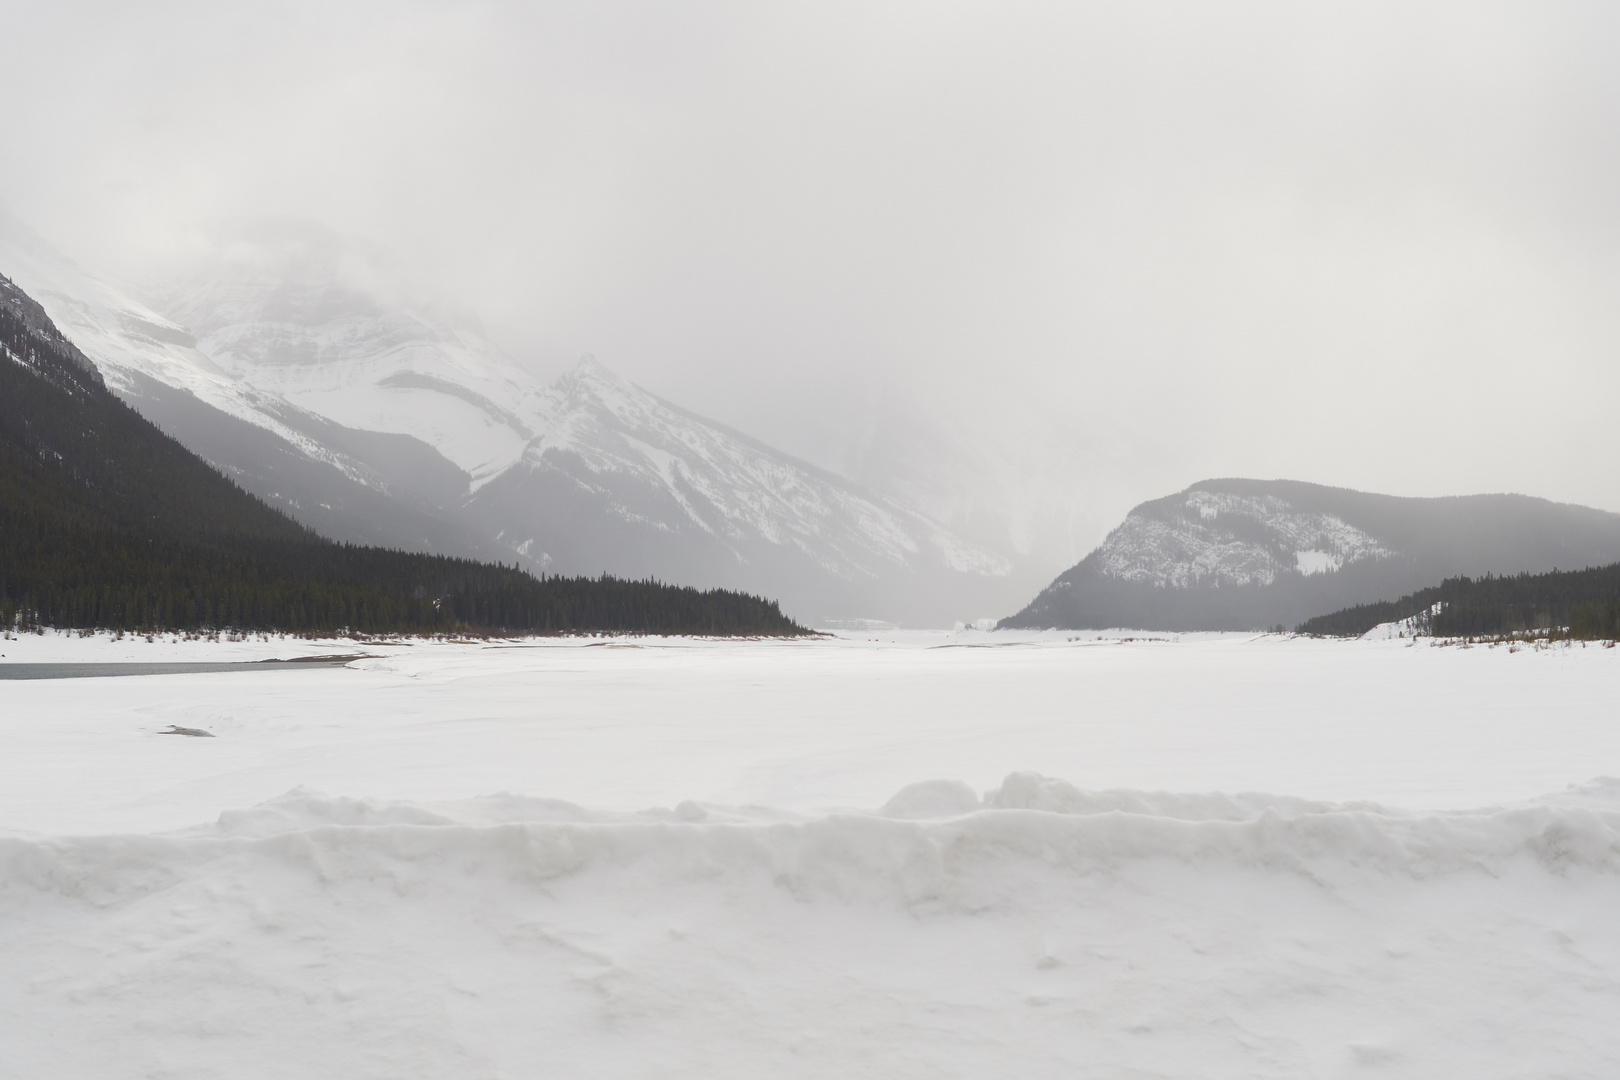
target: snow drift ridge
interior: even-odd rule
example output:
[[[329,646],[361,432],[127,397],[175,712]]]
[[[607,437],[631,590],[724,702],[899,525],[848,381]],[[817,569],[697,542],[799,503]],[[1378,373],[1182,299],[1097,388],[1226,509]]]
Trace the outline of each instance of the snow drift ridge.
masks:
[[[1510,807],[1439,814],[1410,814],[1369,804],[1333,804],[1257,795],[1175,795],[1132,791],[1091,792],[1031,773],[1016,773],[979,802],[963,784],[937,780],[906,788],[879,813],[846,812],[815,819],[791,819],[762,810],[725,810],[684,803],[673,811],[597,815],[558,801],[505,796],[434,805],[331,798],[300,789],[248,811],[225,813],[215,825],[170,835],[0,839],[0,893],[50,892],[103,907],[162,890],[184,878],[269,862],[327,885],[383,882],[398,896],[453,878],[491,876],[534,887],[594,871],[632,868],[669,883],[718,883],[727,877],[769,881],[801,900],[935,906],[966,911],[1018,902],[1019,863],[1075,876],[1103,872],[1137,860],[1168,859],[1208,868],[1221,865],[1296,875],[1321,883],[1348,874],[1373,872],[1419,878],[1470,871],[1494,872],[1510,862],[1528,862],[1558,874],[1577,867],[1608,874],[1620,871],[1620,780],[1602,778],[1569,793]]]
[[[200,828],[164,835],[0,839],[0,946],[9,978],[0,983],[0,1074],[73,1078],[131,1075],[511,1080],[562,1075],[605,1078],[1050,1076],[1339,1076],[1374,1064],[1390,1077],[1613,1075],[1620,1050],[1611,1019],[1620,970],[1620,935],[1612,918],[1620,884],[1620,780],[1508,807],[1435,815],[1271,797],[1087,791],[1022,772],[983,797],[954,780],[912,784],[879,811],[805,816],[691,804],[640,814],[597,814],[566,803],[508,795],[438,805],[331,798],[300,790]]]

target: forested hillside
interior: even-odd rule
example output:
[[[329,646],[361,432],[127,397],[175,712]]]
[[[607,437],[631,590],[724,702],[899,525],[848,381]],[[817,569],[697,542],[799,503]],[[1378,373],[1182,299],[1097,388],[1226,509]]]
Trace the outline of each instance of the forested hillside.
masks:
[[[1420,629],[1438,636],[1502,636],[1542,631],[1553,637],[1613,640],[1620,637],[1620,564],[1605,567],[1505,577],[1453,578],[1395,601],[1361,605],[1308,620],[1298,627],[1299,632],[1337,636],[1359,636],[1381,624],[1417,617]]]
[[[591,631],[727,634],[794,634],[804,632],[769,601],[747,595],[603,578],[535,578],[515,568],[326,541],[243,491],[109,393],[90,362],[60,334],[34,301],[0,276],[0,623],[8,627],[283,630],[296,632]]]

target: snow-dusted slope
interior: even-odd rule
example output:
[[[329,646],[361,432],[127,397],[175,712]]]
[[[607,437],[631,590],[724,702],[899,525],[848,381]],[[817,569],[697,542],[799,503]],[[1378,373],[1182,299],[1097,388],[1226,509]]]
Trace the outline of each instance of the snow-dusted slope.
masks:
[[[915,619],[931,589],[954,588],[958,599],[1008,576],[1009,562],[968,542],[916,511],[877,495],[660,399],[588,358],[533,400],[533,411],[523,418],[537,432],[518,461],[477,490],[467,511],[540,566],[569,572],[646,574],[768,591],[810,619],[891,611]],[[933,619],[952,612],[947,599]]]
[[[65,336],[92,357],[111,388],[125,396],[137,393],[142,377],[185,391],[211,407],[275,433],[307,454],[351,469],[355,467],[282,421],[284,403],[255,390],[224,372],[196,347],[196,338],[185,328],[81,269],[0,207],[0,269],[40,303]]]
[[[1358,603],[1392,599],[1451,575],[1532,572],[1620,561],[1620,515],[1516,495],[1487,495],[1434,499],[1393,498],[1291,481],[1214,480],[1135,508],[1095,551],[1048,586],[1028,607],[1004,622],[1007,626],[1134,627],[1157,629],[1246,629],[1295,624],[1311,616]]]
[[[1390,557],[1393,553],[1371,536],[1330,513],[1302,512],[1276,495],[1246,495],[1195,489],[1187,491],[1181,514],[1158,516],[1134,510],[1097,550],[1097,572],[1109,578],[1166,587],[1270,585],[1291,572],[1305,576],[1336,572],[1362,561]]]
[[[106,385],[94,363],[61,334],[40,305],[9,279],[0,274],[0,310],[20,324],[0,342],[0,359],[23,367],[36,375],[47,377],[58,383]],[[47,357],[66,357],[70,364],[63,368],[56,368]],[[72,385],[63,387],[74,393]]]
[[[889,565],[923,563],[958,572],[997,576],[1007,573],[1007,561],[966,543],[914,510],[860,491],[841,478],[796,461],[760,443],[682,410],[612,373],[589,356],[549,389],[549,415],[536,418],[542,432],[529,444],[514,471],[558,470],[597,490],[644,486],[661,488],[680,506],[680,513],[659,524],[670,531],[693,529],[731,545],[759,541],[801,550],[825,570],[842,576],[879,574]],[[625,501],[616,508],[616,517],[637,518],[636,507]]]
[[[466,475],[416,440],[346,428],[291,402],[270,388],[256,387],[216,364],[198,345],[192,331],[75,264],[0,207],[0,270],[38,301],[50,318],[96,365],[110,389],[248,490],[336,539],[463,554],[486,553],[478,539],[436,516],[435,508],[465,491]]]

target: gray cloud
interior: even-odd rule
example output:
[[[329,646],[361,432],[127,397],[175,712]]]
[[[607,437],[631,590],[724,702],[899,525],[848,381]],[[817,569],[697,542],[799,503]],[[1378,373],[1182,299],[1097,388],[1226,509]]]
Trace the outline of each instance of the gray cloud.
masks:
[[[1616,191],[1620,173],[1615,14],[1600,5],[415,4],[155,5],[3,4],[0,79],[9,136],[0,146],[0,198],[77,258],[136,277],[185,257],[212,219],[271,213],[311,218],[383,242],[538,371],[558,370],[585,350],[655,390],[837,469],[896,474],[880,433],[909,424],[950,474],[906,482],[937,487],[935,502],[987,500],[998,486],[1015,512],[1063,503],[1080,547],[1127,505],[1206,475],[1289,476],[1411,495],[1511,489],[1620,509],[1620,475],[1612,467],[1612,403],[1620,394]]]

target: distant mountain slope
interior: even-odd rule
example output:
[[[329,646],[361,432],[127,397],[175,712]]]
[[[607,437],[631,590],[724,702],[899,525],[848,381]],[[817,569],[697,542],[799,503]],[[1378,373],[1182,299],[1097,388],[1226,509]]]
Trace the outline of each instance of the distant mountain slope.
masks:
[[[1141,504],[1089,555],[1043,590],[1028,607],[1000,624],[1011,627],[1183,629],[1251,629],[1294,624],[1342,608],[1401,595],[1449,577],[1534,572],[1600,565],[1620,560],[1620,515],[1513,494],[1420,499],[1378,495],[1299,482],[1230,479],[1203,481],[1175,495]]]
[[[938,618],[971,604],[973,587],[997,582],[1010,572],[1007,561],[962,540],[925,516],[664,401],[587,359],[546,391],[526,417],[537,433],[519,460],[476,490],[466,505],[470,516],[544,566],[583,571],[599,568],[715,582],[752,590],[770,587],[793,609],[819,616],[900,609],[922,611],[933,594]]]
[[[774,603],[743,595],[612,580],[556,579],[541,582],[516,569],[449,558],[337,544],[319,537],[240,489],[113,395],[94,366],[51,322],[42,308],[7,279],[0,277],[0,625],[121,628],[442,631],[471,627],[514,630],[574,629],[717,633],[799,633]]]
[[[869,616],[938,623],[1006,605],[1012,568],[1006,558],[963,539],[923,514],[657,398],[590,360],[547,386],[494,350],[472,321],[398,278],[381,252],[305,221],[249,221],[228,228],[203,263],[156,293],[157,305],[197,335],[197,350],[255,400],[281,403],[259,413],[276,422],[289,409],[302,417],[297,427],[332,455],[365,462],[391,496],[402,484],[380,476],[381,438],[409,439],[458,473],[460,490],[418,493],[423,507],[536,571],[641,576],[769,593],[806,618]],[[143,385],[131,400],[152,414],[179,415],[180,405]],[[172,430],[202,452],[209,426],[190,421]],[[335,427],[350,443],[320,433],[310,416]],[[361,452],[342,449],[362,437],[374,440]],[[426,466],[400,471],[424,477],[437,474]],[[260,453],[256,473],[272,474]]]

